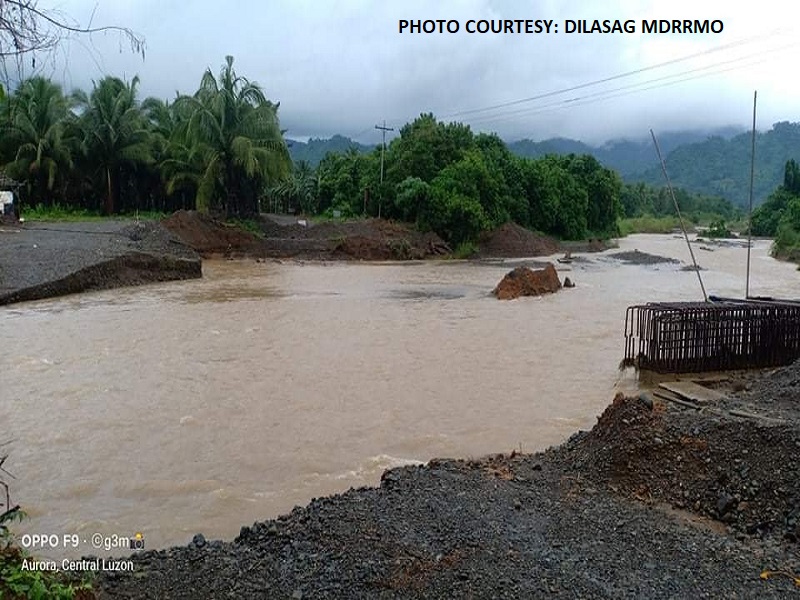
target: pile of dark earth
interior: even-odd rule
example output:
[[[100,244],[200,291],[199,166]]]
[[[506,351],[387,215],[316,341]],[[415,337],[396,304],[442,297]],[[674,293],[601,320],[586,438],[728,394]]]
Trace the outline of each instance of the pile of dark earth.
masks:
[[[95,222],[24,223],[26,224],[0,228],[0,304],[45,298],[96,289],[102,289],[153,282],[201,277],[201,262],[199,256],[190,248],[157,223],[126,220],[107,220]]]
[[[782,598],[798,592],[794,574],[800,570],[798,543],[800,508],[800,429],[796,413],[786,409],[779,418],[738,418],[719,408],[711,412],[618,395],[591,431],[577,433],[560,446],[535,455],[500,455],[474,461],[436,460],[426,465],[386,471],[379,488],[362,488],[312,502],[280,518],[244,527],[233,542],[207,541],[199,534],[188,546],[133,554],[134,573],[101,575],[95,584],[100,598],[634,598]],[[754,379],[725,406],[751,407],[760,394],[783,397],[770,410],[788,403],[793,381],[800,381],[800,366],[795,365],[764,379]]]
[[[628,264],[641,265],[674,264],[678,264],[680,261],[676,259],[647,253],[637,250],[620,252],[607,255],[610,258],[621,261]]]

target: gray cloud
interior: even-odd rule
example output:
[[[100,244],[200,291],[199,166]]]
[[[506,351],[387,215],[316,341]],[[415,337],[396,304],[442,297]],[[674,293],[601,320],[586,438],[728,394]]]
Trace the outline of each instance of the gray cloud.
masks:
[[[793,36],[768,34],[770,22],[781,22],[782,9],[735,7],[723,2],[698,3],[681,0],[670,4],[633,0],[602,4],[585,1],[539,3],[483,0],[432,3],[418,0],[400,3],[346,2],[268,2],[249,0],[227,3],[204,1],[100,0],[93,22],[123,24],[145,35],[147,43],[146,60],[131,52],[117,34],[97,35],[65,44],[45,67],[45,73],[71,87],[91,87],[91,81],[108,74],[141,78],[140,94],[167,98],[194,91],[207,66],[218,72],[226,54],[234,55],[237,72],[261,84],[270,98],[281,102],[281,124],[295,137],[346,134],[371,143],[379,138],[373,126],[384,119],[395,128],[425,111],[470,123],[475,130],[496,131],[506,139],[564,136],[596,142],[618,137],[645,137],[650,127],[660,130],[748,124],[753,90],[757,86],[762,100],[759,123],[763,128],[778,120],[800,120],[790,66],[799,62],[797,46],[774,51],[793,42]],[[565,34],[564,19],[636,19],[638,32],[642,18],[723,19],[726,31],[719,35]],[[398,34],[398,19],[458,19],[462,26],[469,19],[551,19],[560,25],[558,35]],[[669,66],[557,96],[483,112],[460,113],[551,92],[731,44],[754,36],[750,41]],[[96,0],[68,0],[60,9],[86,23]]]

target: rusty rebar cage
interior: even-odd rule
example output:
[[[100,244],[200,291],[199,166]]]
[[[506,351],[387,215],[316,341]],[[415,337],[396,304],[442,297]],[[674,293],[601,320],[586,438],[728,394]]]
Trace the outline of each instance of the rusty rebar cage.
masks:
[[[625,335],[625,364],[661,373],[698,372],[768,367],[786,365],[800,357],[800,302],[759,299],[740,300],[722,299],[714,302],[693,302],[651,303],[629,307],[626,314]]]

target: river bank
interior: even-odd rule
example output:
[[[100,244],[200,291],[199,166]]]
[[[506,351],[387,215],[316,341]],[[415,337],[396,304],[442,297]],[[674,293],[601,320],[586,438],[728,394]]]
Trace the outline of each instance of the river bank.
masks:
[[[684,257],[685,243],[670,236],[639,236],[621,240],[624,261],[607,254],[580,257],[563,267],[579,284],[569,293],[499,304],[487,292],[509,267],[506,261],[457,261],[375,264],[287,261],[206,261],[202,280],[103,292],[0,311],[6,336],[2,372],[7,373],[0,419],[17,439],[8,449],[13,459],[14,495],[32,517],[19,525],[19,533],[143,532],[146,550],[130,579],[96,581],[97,593],[129,597],[195,596],[231,596],[302,597],[446,597],[475,595],[516,596],[751,597],[765,590],[774,597],[792,593],[791,579],[759,579],[762,568],[791,570],[796,564],[790,538],[797,476],[794,427],[772,426],[671,405],[619,402],[592,434],[578,434],[559,451],[460,461],[443,460],[380,475],[386,468],[441,456],[469,457],[514,448],[541,450],[591,426],[614,394],[625,306],[654,299],[697,299],[696,275],[649,256]],[[736,295],[743,279],[745,249],[723,247],[700,256],[709,290],[721,295]],[[794,268],[768,258],[765,243],[754,245],[755,294],[795,295]],[[770,378],[779,402],[761,407],[773,418],[790,409],[796,372]],[[462,560],[456,550],[473,551],[468,542],[488,550]],[[712,531],[696,535],[687,520],[695,520]],[[197,531],[222,542],[190,541]],[[502,554],[510,549],[524,554],[517,562]],[[783,504],[757,504],[776,496]],[[717,519],[717,502],[728,520]],[[85,544],[75,559],[93,550]],[[730,412],[724,403],[709,408]]]
[[[361,488],[313,501],[279,518],[244,527],[234,541],[208,541],[200,534],[187,546],[132,554],[133,573],[102,573],[95,586],[99,598],[209,598],[216,597],[313,598],[441,598],[464,597],[531,598],[666,598],[685,597],[784,598],[798,588],[791,575],[800,569],[800,463],[800,421],[792,386],[800,377],[800,364],[765,375],[716,380],[728,399],[711,409],[699,410],[643,397],[616,397],[591,431],[577,433],[563,444],[538,454],[503,454],[475,460],[441,460],[386,471],[378,488]]]
[[[202,277],[201,258],[230,258],[368,261],[415,260],[453,257],[453,250],[433,232],[421,232],[406,224],[377,219],[314,223],[287,217],[265,216],[251,224],[252,231],[190,211],[179,211],[160,221],[107,220],[83,222],[6,223],[0,230],[0,305],[59,296],[86,291]],[[522,258],[552,255],[566,247],[571,252],[599,252],[612,246],[598,240],[563,245],[553,238],[532,232],[512,223],[508,223],[484,236],[475,247],[474,259]]]
[[[7,225],[0,228],[0,305],[52,297],[91,290],[201,277],[201,260],[197,253],[155,222],[140,222],[117,220],[91,222],[50,222]]]

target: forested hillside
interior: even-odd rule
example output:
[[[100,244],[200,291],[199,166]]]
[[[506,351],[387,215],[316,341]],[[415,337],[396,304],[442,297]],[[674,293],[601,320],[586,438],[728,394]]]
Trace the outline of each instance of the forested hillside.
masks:
[[[699,193],[722,196],[741,206],[748,204],[751,154],[751,133],[743,133],[728,140],[721,137],[714,137],[702,142],[678,147],[667,155],[666,160],[669,175],[674,185]],[[754,204],[761,204],[783,181],[786,162],[798,155],[800,148],[800,123],[779,122],[773,125],[772,130],[756,133],[756,157],[754,187]],[[652,185],[660,185],[663,181],[663,175],[657,165],[641,174],[640,180]]]
[[[601,146],[592,146],[576,140],[561,138],[553,138],[538,142],[527,139],[509,143],[509,149],[516,154],[527,157],[536,158],[550,154],[589,154],[593,156],[605,166],[614,169],[627,181],[635,182],[643,172],[658,165],[657,155],[650,137],[645,136],[637,140],[622,139],[609,141]],[[740,133],[739,129],[729,127],[712,130],[695,130],[666,132],[658,134],[659,143],[663,153],[668,153],[681,146],[703,141],[714,135],[726,139]]]
[[[529,158],[540,158],[550,154],[587,154],[593,156],[605,166],[614,169],[627,181],[637,181],[642,173],[658,164],[656,154],[651,140],[648,136],[638,140],[620,139],[607,142],[601,146],[593,146],[577,140],[566,138],[552,138],[541,141],[525,139],[507,143],[509,150],[519,156]],[[312,138],[306,142],[288,139],[289,149],[293,161],[304,161],[314,168],[328,152],[344,152],[352,147],[362,153],[371,151],[375,146],[362,144],[345,136],[335,135],[329,139]],[[720,137],[728,139],[740,133],[741,129],[730,127],[711,130],[692,130],[659,133],[659,143],[664,153],[668,153],[680,146],[704,141],[712,137]]]
[[[374,149],[374,144],[373,146],[362,144],[344,136],[339,135],[335,135],[329,139],[312,138],[305,142],[300,141],[289,138],[287,140],[290,156],[294,162],[303,161],[315,168],[328,152],[345,152],[352,148],[359,152],[365,153]]]

